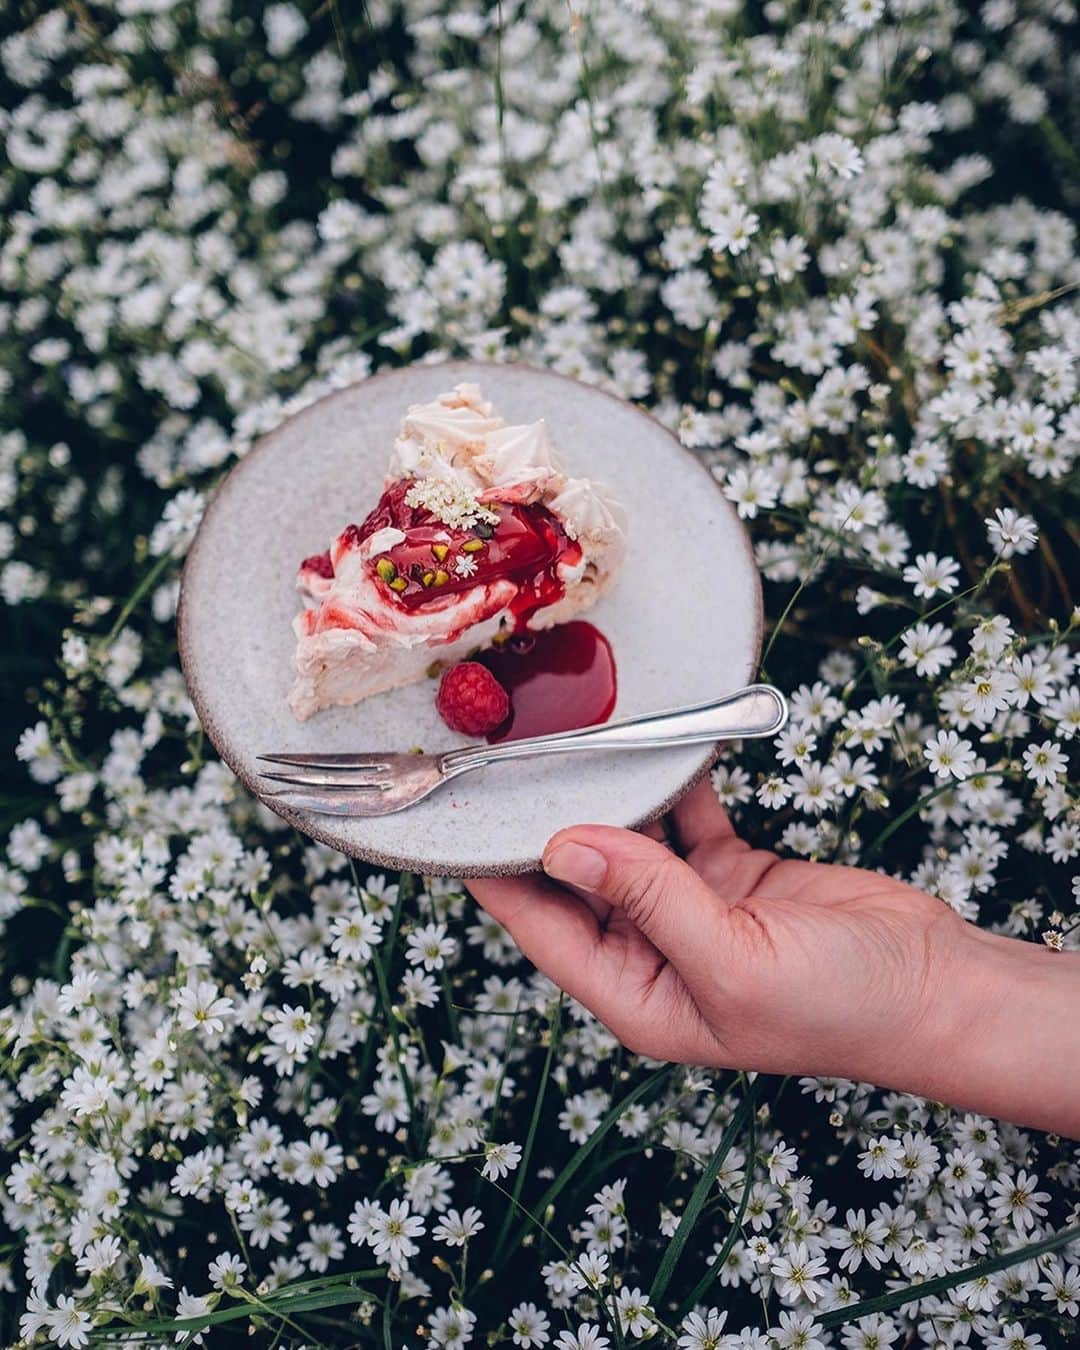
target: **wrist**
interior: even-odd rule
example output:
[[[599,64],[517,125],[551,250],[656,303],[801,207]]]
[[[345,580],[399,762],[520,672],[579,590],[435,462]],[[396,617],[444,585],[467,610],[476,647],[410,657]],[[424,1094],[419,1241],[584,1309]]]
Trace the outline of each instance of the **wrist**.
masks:
[[[906,1081],[888,1084],[922,1096],[1026,1126],[1080,1136],[1080,954],[1063,952],[967,926],[936,987],[928,993],[924,1013],[899,1061]]]

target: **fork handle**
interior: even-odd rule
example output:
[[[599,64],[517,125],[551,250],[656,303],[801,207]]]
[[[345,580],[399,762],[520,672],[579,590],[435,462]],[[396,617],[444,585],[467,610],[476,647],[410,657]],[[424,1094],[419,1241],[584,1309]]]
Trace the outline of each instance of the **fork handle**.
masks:
[[[446,752],[441,758],[441,769],[446,776],[500,761],[575,751],[660,748],[717,742],[726,739],[763,738],[777,733],[787,721],[788,709],[784,695],[769,685],[753,685],[715,701],[570,731],[479,747],[470,747]]]

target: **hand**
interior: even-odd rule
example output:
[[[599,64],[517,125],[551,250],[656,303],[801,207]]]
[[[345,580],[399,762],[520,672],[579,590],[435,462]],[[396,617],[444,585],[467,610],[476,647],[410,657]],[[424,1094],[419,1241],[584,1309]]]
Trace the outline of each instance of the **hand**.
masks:
[[[468,886],[481,905],[510,931],[527,958],[597,1016],[630,1049],[647,1057],[770,1072],[846,1077],[910,1091],[1062,1131],[1080,1130],[1080,1090],[1060,1087],[1061,1072],[1035,1050],[1044,1017],[1067,1018],[1080,1027],[1080,970],[1077,957],[986,933],[965,922],[944,903],[882,874],[841,866],[782,859],[738,840],[708,781],[675,806],[669,824],[681,858],[656,837],[604,826],[583,826],[561,831],[550,840],[542,862],[547,876],[473,880]],[[1060,1085],[1042,1110],[1039,1066]],[[1025,1007],[1030,1020],[1018,1038],[1014,1014]]]

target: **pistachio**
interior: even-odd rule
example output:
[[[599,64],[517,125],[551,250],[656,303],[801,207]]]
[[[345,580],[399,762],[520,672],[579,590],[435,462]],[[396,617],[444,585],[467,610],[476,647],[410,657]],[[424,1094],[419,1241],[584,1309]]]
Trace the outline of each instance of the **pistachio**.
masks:
[[[408,586],[408,580],[404,577],[398,576],[388,583],[390,588],[400,593],[406,590]]]
[[[478,538],[469,540],[463,543],[461,547],[463,552],[468,553],[475,553],[485,548],[486,544],[484,540]]]
[[[449,545],[441,543],[432,544],[432,553],[438,562],[443,562],[446,558],[449,552]]]
[[[383,557],[378,560],[376,564],[376,571],[379,578],[388,584],[392,583],[397,575],[397,570],[395,564],[387,557]]]
[[[426,675],[428,679],[434,679],[440,677],[444,668],[442,661],[436,660],[431,663],[426,669]]]
[[[442,568],[435,572],[433,579],[433,585],[437,587],[445,585],[450,579],[450,574]]]
[[[488,521],[478,521],[473,527],[473,534],[481,539],[487,539],[492,537],[495,532],[494,528]]]
[[[433,584],[435,577],[435,573],[429,570],[423,573],[420,579],[424,587],[427,588]]]

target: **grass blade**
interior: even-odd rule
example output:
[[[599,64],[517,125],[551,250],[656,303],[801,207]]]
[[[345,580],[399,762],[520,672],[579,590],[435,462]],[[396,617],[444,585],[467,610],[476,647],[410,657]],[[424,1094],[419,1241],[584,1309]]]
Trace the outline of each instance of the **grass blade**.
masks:
[[[519,1201],[526,1176],[536,1137],[553,1061],[561,1036],[562,1016],[565,996],[560,994],[551,1020],[548,1046],[534,1103],[522,1156],[516,1174],[511,1198],[515,1206]],[[513,1219],[513,1207],[507,1209],[496,1242],[493,1263],[497,1269],[504,1244]]]
[[[748,1162],[742,1194],[728,1235],[705,1273],[679,1307],[677,1315],[680,1319],[701,1300],[723,1267],[741,1231],[753,1183],[753,1162],[756,1143],[756,1116],[752,1112],[749,1118],[748,1141]]]
[[[933,1278],[907,1288],[878,1296],[847,1307],[826,1313],[817,1319],[819,1325],[827,1329],[857,1321],[874,1313],[891,1311],[907,1304],[945,1292],[976,1279],[1036,1258],[1080,1239],[1080,1224],[1061,1230],[1038,1242],[1010,1250],[955,1272]]]
[[[650,1290],[649,1299],[655,1308],[666,1291],[679,1259],[687,1243],[722,1166],[753,1109],[756,1095],[756,1083],[749,1083],[743,1099],[724,1132],[708,1164],[700,1176],[676,1230],[666,1248]],[[752,1168],[752,1158],[747,1166]]]
[[[562,1192],[622,1115],[629,1107],[647,1095],[658,1082],[670,1073],[672,1066],[666,1065],[651,1074],[610,1109],[587,1141],[580,1146],[538,1201],[534,1212],[542,1216]],[[527,1223],[519,1229],[510,1246],[510,1252],[515,1251],[523,1239],[528,1227]]]

